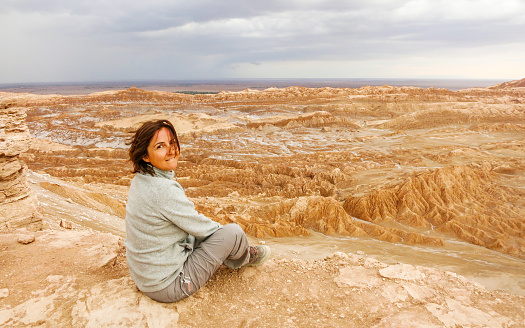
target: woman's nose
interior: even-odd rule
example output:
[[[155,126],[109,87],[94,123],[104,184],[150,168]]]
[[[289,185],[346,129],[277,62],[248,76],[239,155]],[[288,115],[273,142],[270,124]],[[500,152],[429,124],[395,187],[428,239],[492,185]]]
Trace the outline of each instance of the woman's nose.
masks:
[[[170,155],[175,154],[179,153],[178,152],[178,149],[176,144],[175,143],[171,143],[173,144],[170,144],[168,148],[168,152]]]

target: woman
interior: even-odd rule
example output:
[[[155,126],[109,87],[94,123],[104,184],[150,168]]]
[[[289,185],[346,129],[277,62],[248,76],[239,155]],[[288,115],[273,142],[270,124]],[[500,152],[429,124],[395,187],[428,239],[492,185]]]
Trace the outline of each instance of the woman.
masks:
[[[145,122],[137,131],[132,139],[129,154],[136,174],[131,183],[126,209],[126,253],[130,274],[139,289],[150,298],[160,302],[175,302],[193,294],[208,281],[222,263],[234,270],[243,266],[254,266],[262,263],[270,256],[270,249],[266,246],[251,247],[243,230],[236,224],[221,225],[196,212],[193,202],[188,200],[182,187],[174,178],[180,152],[180,148],[176,132],[172,124],[167,119]]]

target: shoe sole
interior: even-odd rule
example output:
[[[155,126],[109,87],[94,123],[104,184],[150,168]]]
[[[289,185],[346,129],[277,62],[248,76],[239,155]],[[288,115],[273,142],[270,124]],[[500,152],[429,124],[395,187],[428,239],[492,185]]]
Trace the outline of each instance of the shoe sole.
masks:
[[[266,249],[265,255],[259,262],[250,264],[246,264],[245,266],[247,266],[251,267],[260,265],[266,261],[270,256],[271,254],[271,250],[268,246],[264,245],[263,245],[259,247],[262,247]]]

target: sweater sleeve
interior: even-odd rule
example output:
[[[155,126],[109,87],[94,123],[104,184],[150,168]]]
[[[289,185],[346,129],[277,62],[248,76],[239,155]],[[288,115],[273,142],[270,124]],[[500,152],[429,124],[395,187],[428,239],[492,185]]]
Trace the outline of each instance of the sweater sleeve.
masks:
[[[221,225],[218,223],[197,212],[193,203],[186,196],[183,189],[178,182],[172,181],[162,195],[163,201],[162,199],[163,206],[159,206],[160,214],[184,231],[198,239],[204,239],[216,231]]]

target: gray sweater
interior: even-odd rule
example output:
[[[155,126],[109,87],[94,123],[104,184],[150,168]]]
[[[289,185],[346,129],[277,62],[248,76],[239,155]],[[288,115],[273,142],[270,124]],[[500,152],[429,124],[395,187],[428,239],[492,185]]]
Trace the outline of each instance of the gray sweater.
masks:
[[[147,174],[137,173],[133,179],[130,187],[126,209],[126,253],[130,274],[139,289],[144,292],[152,292],[162,290],[173,282],[181,272],[184,263],[193,250],[195,239],[203,239],[214,233],[221,225],[209,219],[196,211],[193,203],[187,199],[183,189],[179,183],[173,180],[174,176],[174,171],[165,171],[154,168],[155,176]]]

